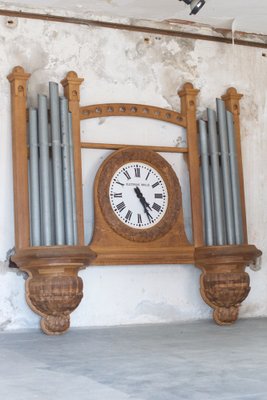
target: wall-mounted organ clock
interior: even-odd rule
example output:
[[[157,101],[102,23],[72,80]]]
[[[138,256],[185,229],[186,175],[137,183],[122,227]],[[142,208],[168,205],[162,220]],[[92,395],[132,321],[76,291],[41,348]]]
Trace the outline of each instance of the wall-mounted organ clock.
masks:
[[[43,317],[41,327],[47,334],[60,334],[69,328],[69,315],[78,305],[82,297],[82,280],[77,275],[79,270],[89,265],[170,264],[194,264],[202,270],[200,285],[201,294],[206,303],[214,309],[213,317],[218,324],[231,324],[237,319],[240,304],[249,292],[249,277],[245,270],[246,266],[255,261],[261,253],[254,245],[248,245],[247,238],[239,118],[239,101],[242,96],[232,87],[223,97],[227,111],[231,111],[233,139],[236,144],[236,175],[239,179],[239,211],[242,219],[241,232],[242,241],[235,244],[217,243],[205,243],[204,232],[200,167],[207,178],[209,173],[209,161],[205,147],[200,160],[196,111],[196,100],[198,92],[191,83],[186,83],[178,93],[181,101],[180,112],[148,105],[117,103],[80,106],[80,86],[84,80],[71,71],[62,82],[72,120],[73,156],[73,169],[75,177],[73,184],[76,208],[73,214],[77,237],[74,245],[31,246],[29,213],[27,127],[28,116],[27,107],[27,82],[29,76],[22,67],[15,67],[7,79],[11,82],[15,224],[15,254],[12,258],[16,265],[30,275],[26,285],[26,298],[32,309]],[[186,129],[187,147],[147,146],[135,146],[126,144],[81,142],[80,129],[83,120],[110,116],[147,118],[167,122]],[[84,243],[84,208],[93,204],[83,204],[81,149],[107,149],[115,151],[100,166],[94,185],[94,208],[95,216],[93,237],[90,244]],[[163,152],[181,153],[186,156],[189,175],[193,241],[189,243],[185,234],[182,205],[182,195],[178,177],[165,159],[157,153]],[[216,140],[216,120],[213,115],[209,124]],[[202,122],[201,134],[203,147],[205,143],[205,127]],[[215,193],[220,201],[221,193]],[[222,127],[227,122],[222,119]]]

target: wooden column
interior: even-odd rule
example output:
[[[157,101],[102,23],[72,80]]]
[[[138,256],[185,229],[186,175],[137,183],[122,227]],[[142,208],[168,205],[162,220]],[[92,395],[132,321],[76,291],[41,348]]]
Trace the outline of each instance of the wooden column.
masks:
[[[80,107],[79,103],[80,99],[80,86],[84,79],[78,77],[77,72],[71,71],[67,74],[66,78],[61,81],[61,83],[64,88],[64,92],[65,96],[69,101],[69,111],[72,112],[72,123],[74,155],[75,186],[76,192],[76,211],[77,219],[78,241],[78,245],[84,245],[84,233],[83,210],[83,203],[82,180],[82,174],[81,151],[80,128]]]
[[[14,201],[15,233],[15,244],[16,250],[30,246],[30,231],[29,208],[28,181],[28,169],[27,146],[27,120],[26,116],[27,84],[30,74],[26,73],[22,67],[16,65],[13,69],[11,74],[7,77],[11,84],[12,121],[12,142],[13,164],[13,179]]]
[[[235,132],[236,146],[238,163],[238,167],[240,187],[240,191],[242,212],[243,231],[244,243],[248,243],[247,235],[246,212],[245,201],[244,182],[243,173],[242,156],[241,145],[240,122],[240,117],[239,119],[240,111],[240,99],[244,96],[241,94],[239,94],[235,88],[231,87],[227,91],[225,95],[221,99],[225,101],[226,109],[231,112],[232,112],[233,116]]]
[[[178,92],[181,99],[181,113],[186,118],[187,130],[188,160],[190,182],[191,202],[193,237],[195,247],[203,246],[203,234],[202,211],[200,176],[200,172],[199,163],[200,165],[197,132],[196,109],[196,98],[199,90],[193,88],[192,83],[186,83],[181,91]]]

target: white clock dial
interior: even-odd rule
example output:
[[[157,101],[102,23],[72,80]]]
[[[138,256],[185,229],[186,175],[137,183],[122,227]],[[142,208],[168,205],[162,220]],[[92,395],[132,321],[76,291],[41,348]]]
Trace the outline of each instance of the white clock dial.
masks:
[[[163,218],[168,206],[168,191],[163,179],[157,170],[143,162],[130,162],[125,164],[116,171],[111,180],[109,191],[109,197],[111,206],[114,212],[121,221],[128,226],[137,229],[146,229],[155,225]]]

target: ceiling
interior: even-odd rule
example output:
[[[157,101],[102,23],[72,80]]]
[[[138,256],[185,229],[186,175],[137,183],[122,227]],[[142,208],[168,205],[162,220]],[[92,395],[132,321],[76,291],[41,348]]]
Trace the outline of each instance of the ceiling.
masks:
[[[37,12],[45,12],[54,13],[63,12],[71,16],[88,18],[93,15],[120,18],[146,19],[155,21],[178,20],[184,20],[207,24],[213,27],[230,29],[252,33],[267,34],[267,0],[206,0],[206,3],[197,16],[189,16],[190,7],[183,2],[178,0],[63,0],[15,0],[13,1],[0,1],[0,7],[6,9],[15,7],[26,11],[28,7]]]

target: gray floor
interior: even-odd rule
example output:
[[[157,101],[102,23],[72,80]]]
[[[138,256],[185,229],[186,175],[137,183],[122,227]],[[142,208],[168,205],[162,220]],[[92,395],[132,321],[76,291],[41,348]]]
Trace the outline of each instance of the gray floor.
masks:
[[[267,319],[239,320],[233,327],[218,327],[210,321],[178,324],[95,329],[72,329],[64,336],[48,337],[38,331],[0,333],[0,400],[30,400],[35,399],[48,400],[53,399],[62,400],[175,400],[181,399],[200,400],[225,400],[234,399],[267,400]]]

